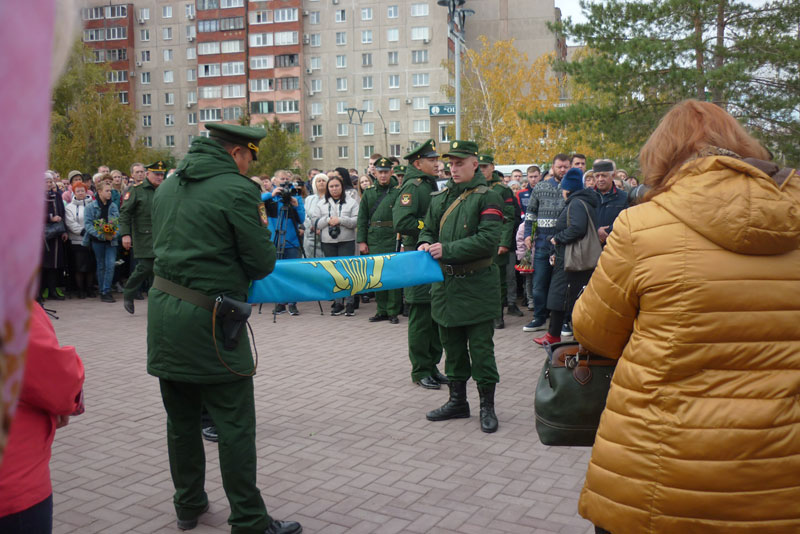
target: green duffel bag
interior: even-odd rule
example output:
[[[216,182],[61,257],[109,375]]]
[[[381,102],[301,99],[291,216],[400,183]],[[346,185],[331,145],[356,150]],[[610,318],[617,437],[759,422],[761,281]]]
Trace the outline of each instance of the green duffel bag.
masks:
[[[583,351],[579,352],[580,346],[577,341],[558,343],[544,346],[547,356],[537,384],[535,395],[535,407],[536,429],[540,440],[543,444],[553,446],[593,446],[601,415],[605,405],[611,381],[617,361]]]

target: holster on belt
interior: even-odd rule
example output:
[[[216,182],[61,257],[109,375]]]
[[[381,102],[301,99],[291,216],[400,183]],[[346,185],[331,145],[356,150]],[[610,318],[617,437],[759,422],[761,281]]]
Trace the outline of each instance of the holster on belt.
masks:
[[[445,274],[457,276],[461,276],[474,273],[482,270],[492,265],[493,259],[491,258],[484,258],[469,263],[461,264],[449,264],[439,263],[440,267]]]

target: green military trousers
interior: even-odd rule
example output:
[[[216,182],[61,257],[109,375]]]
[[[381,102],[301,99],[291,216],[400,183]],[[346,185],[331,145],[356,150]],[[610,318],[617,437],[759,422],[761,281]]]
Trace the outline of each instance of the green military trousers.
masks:
[[[161,394],[167,414],[167,438],[171,474],[175,488],[174,503],[178,519],[192,519],[198,516],[209,502],[204,490],[205,470],[205,456],[201,430],[201,412],[204,405],[217,427],[220,467],[223,485],[231,510],[228,520],[232,534],[262,534],[271,521],[256,482],[255,409],[252,377],[231,382],[218,384],[197,384],[160,379]]]
[[[499,383],[499,376],[494,355],[493,335],[494,331],[493,320],[473,324],[455,327],[446,327],[439,325],[441,343],[446,354],[445,371],[448,378],[452,381],[467,381],[471,376],[478,386],[484,386]]]
[[[375,298],[377,306],[377,314],[382,315],[395,316],[400,314],[402,305],[401,298],[401,290],[395,289],[396,290],[375,291]]]
[[[412,366],[411,375],[412,381],[416,382],[426,377],[434,375],[438,364],[441,360],[442,350],[442,345],[439,338],[439,326],[431,317],[431,303],[409,303],[408,334],[409,357]]]
[[[130,301],[140,289],[143,282],[147,281],[149,285],[152,284],[153,278],[153,268],[154,258],[136,258],[136,267],[129,277],[124,289],[123,298]]]

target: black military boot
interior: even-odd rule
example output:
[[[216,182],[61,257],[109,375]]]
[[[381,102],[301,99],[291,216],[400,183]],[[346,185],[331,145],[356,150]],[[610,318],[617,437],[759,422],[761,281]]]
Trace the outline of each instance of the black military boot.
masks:
[[[426,418],[430,421],[439,421],[457,418],[466,418],[470,417],[469,406],[467,401],[466,386],[466,381],[450,381],[448,385],[450,394],[449,400],[444,405],[437,409],[427,413]]]
[[[501,314],[500,318],[494,320],[494,328],[497,329],[504,329],[505,325],[504,320],[504,309],[505,308],[501,307]]]
[[[498,421],[494,409],[494,404],[495,384],[478,386],[478,390],[480,398],[480,416],[481,430],[486,433],[492,433],[497,431],[498,427]]]

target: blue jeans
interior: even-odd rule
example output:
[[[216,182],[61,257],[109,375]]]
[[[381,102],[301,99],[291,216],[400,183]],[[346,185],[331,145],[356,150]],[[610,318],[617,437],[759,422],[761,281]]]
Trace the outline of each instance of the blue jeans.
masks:
[[[51,534],[52,530],[53,508],[52,494],[39,503],[19,512],[0,518],[0,532],[7,534]]]
[[[301,249],[298,247],[292,247],[290,248],[288,247],[284,249],[283,259],[296,259],[301,257]],[[289,305],[296,305],[296,302],[290,302]],[[283,303],[286,304],[288,303]]]
[[[534,319],[545,319],[547,316],[547,299],[553,267],[549,263],[550,254],[550,250],[541,250],[537,247],[534,251],[533,266],[534,270],[533,279]]]
[[[106,294],[110,292],[115,266],[117,247],[107,242],[101,242],[92,240],[91,244],[95,255],[97,268],[97,278],[99,289],[101,294]]]

